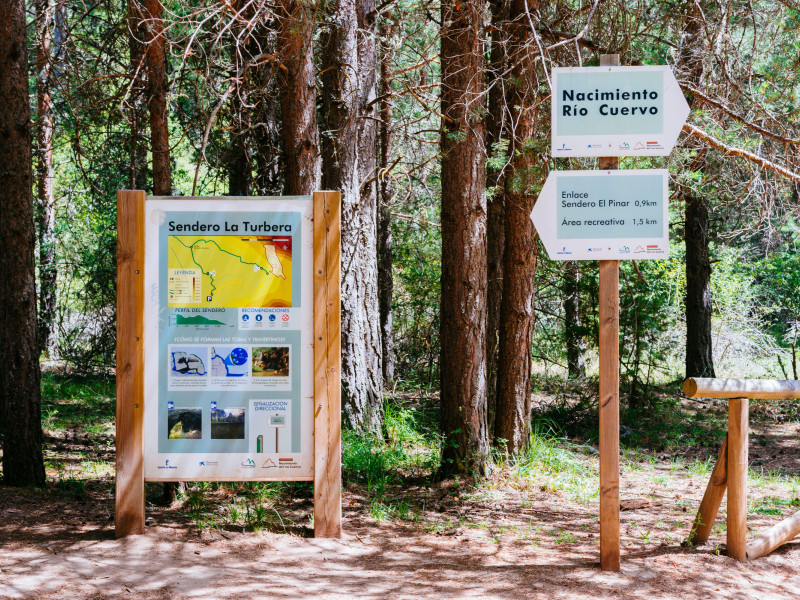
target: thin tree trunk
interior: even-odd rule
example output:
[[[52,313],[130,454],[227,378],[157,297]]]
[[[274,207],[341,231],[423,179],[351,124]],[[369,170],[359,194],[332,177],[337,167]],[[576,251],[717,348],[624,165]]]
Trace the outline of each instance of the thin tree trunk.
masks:
[[[538,245],[535,232],[530,216],[535,200],[532,185],[541,181],[544,169],[537,166],[534,152],[524,147],[525,142],[534,138],[537,124],[537,116],[534,108],[537,92],[532,34],[526,15],[526,0],[511,0],[509,13],[512,19],[508,22],[509,38],[508,60],[511,67],[506,104],[510,112],[509,123],[509,136],[511,140],[511,161],[505,181],[506,200],[503,293],[501,309],[500,346],[495,443],[513,455],[520,453],[529,444],[531,400],[530,384],[532,335],[534,322],[535,273]],[[529,13],[534,14],[539,10],[537,0],[527,0]]]
[[[565,321],[565,338],[567,353],[568,377],[572,379],[579,379],[585,377],[585,363],[584,359],[585,347],[585,339],[581,328],[580,307],[580,273],[578,261],[567,261],[564,265],[564,279],[563,290]]]
[[[375,105],[370,103],[375,97],[375,82],[374,1],[336,0],[332,4],[332,18],[323,42],[323,116],[326,134],[322,141],[323,157],[323,188],[340,190],[342,195],[342,398],[345,423],[356,431],[379,432],[383,414],[380,323],[377,291],[376,156]]]
[[[234,30],[231,43],[232,78],[239,78],[231,95],[230,103],[231,109],[229,140],[226,164],[229,184],[228,195],[233,196],[249,196],[252,192],[252,173],[250,157],[248,149],[252,120],[251,109],[249,105],[249,70],[241,68],[256,51],[251,32],[247,32],[241,38],[242,30]],[[244,10],[243,18],[247,20],[253,18],[252,10]],[[234,5],[238,11],[242,9],[243,0],[238,0]]]
[[[53,12],[49,0],[36,0],[37,62],[37,199],[37,223],[39,250],[39,320],[38,324],[40,349],[48,355],[53,344],[53,327],[55,319],[57,274],[55,263],[55,201],[53,185],[53,144],[54,126],[53,103],[51,95],[51,78],[53,70],[52,43]]]
[[[306,0],[279,0],[278,13],[278,47],[282,49],[281,59],[285,70],[279,69],[281,111],[283,130],[283,145],[285,184],[285,194],[290,195],[301,195],[310,194],[319,187],[321,175],[319,140],[316,111],[316,74],[313,59],[314,4]]]
[[[391,385],[394,379],[393,312],[392,307],[393,285],[392,260],[393,256],[393,247],[390,206],[393,198],[392,178],[389,170],[392,152],[391,58],[388,40],[390,33],[384,17],[380,27],[381,52],[380,75],[380,121],[379,132],[380,148],[378,218],[378,280],[380,323],[383,361],[383,381],[385,385]]]
[[[488,379],[487,414],[489,437],[493,438],[495,427],[499,338],[500,308],[502,297],[503,273],[503,256],[505,244],[505,198],[502,187],[502,173],[495,169],[487,172],[487,187],[492,193],[488,203],[487,232],[487,369]],[[503,70],[505,66],[505,32],[502,25],[506,17],[506,3],[502,0],[494,0],[489,3],[492,23],[490,62],[488,71],[490,87],[488,97],[488,105],[486,131],[486,147],[494,156],[499,150],[498,146],[503,135],[506,112],[505,107]]]
[[[21,0],[8,0],[0,3],[0,135],[0,214],[0,302],[3,308],[0,312],[0,429],[3,446],[3,476],[5,484],[17,486],[33,485],[42,486],[45,482],[42,443],[39,350],[37,326],[35,274],[35,236],[32,189],[32,137],[29,101],[25,3]]]
[[[166,38],[164,34],[163,13],[164,8],[160,0],[144,0],[143,5],[147,36],[147,45],[145,58],[147,69],[147,81],[146,89],[150,120],[153,186],[154,195],[172,195],[171,167],[167,107],[168,82],[166,72],[166,58],[165,54]]]
[[[484,126],[482,112],[484,105],[484,62],[481,38],[485,4],[476,0],[445,0],[442,4],[441,64],[442,74],[441,96],[442,124],[441,145],[442,217],[441,348],[441,426],[444,437],[442,468],[447,473],[469,472],[486,473],[488,466],[486,351],[487,266]]]
[[[709,252],[709,209],[707,199],[703,194],[684,193],[685,211],[686,276],[687,284],[685,307],[687,332],[686,339],[686,377],[714,377],[713,348],[711,329],[712,306],[710,281],[711,267]],[[691,4],[686,19],[678,64],[684,78],[695,87],[700,87],[703,77],[703,61],[706,51],[706,41],[703,29],[704,16],[700,2]],[[701,151],[694,162],[702,170],[706,151]]]

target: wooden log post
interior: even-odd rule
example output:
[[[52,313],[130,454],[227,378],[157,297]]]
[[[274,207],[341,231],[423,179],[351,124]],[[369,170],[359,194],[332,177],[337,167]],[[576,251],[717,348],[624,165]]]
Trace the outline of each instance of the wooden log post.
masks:
[[[760,399],[789,399],[800,398],[800,381],[786,380],[738,379],[706,378],[689,378],[684,381],[683,388],[684,394],[691,398],[719,398],[723,399],[737,398]]]
[[[746,561],[747,481],[748,459],[748,416],[749,402],[747,398],[731,398],[729,404],[727,465],[728,471],[727,530],[727,555],[741,561]]]
[[[727,435],[724,440],[699,509],[687,541],[691,544],[700,545],[707,541],[713,526],[727,486],[727,456],[728,440]]]
[[[143,317],[144,307],[144,232],[145,192],[124,190],[117,193],[117,320],[116,407],[116,479],[115,502],[115,534],[116,538],[144,533],[145,517],[145,494],[143,469],[144,361]]]
[[[785,519],[778,524],[774,526],[757,538],[746,544],[746,556],[748,560],[752,560],[768,554],[783,544],[800,534],[800,510],[793,515]]]
[[[314,502],[314,537],[341,537],[341,360],[340,269],[340,249],[341,231],[340,210],[341,200],[339,192],[315,192],[313,196],[314,280],[314,448],[315,455]]]
[[[600,538],[601,570],[620,571],[619,466],[619,260],[600,260],[599,265],[599,413]],[[602,170],[618,170],[619,157],[600,157],[598,166]],[[607,54],[600,57],[600,66],[619,66],[619,54]]]

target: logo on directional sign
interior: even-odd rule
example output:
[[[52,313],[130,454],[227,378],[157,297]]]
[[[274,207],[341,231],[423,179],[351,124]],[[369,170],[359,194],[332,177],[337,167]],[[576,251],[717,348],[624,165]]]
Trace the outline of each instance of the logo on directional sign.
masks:
[[[667,258],[669,250],[668,229],[668,171],[660,168],[624,171],[553,171],[549,175],[531,214],[531,218],[550,257],[555,260],[597,260],[652,259]]]
[[[552,156],[669,156],[689,112],[689,107],[669,66],[553,68],[552,73]]]

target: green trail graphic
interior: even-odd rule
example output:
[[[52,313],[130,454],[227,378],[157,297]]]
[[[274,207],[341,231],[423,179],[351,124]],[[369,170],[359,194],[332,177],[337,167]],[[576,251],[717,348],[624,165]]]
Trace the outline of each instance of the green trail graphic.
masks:
[[[188,317],[180,314],[176,314],[176,325],[227,325],[224,322],[207,318],[203,316],[199,315]]]

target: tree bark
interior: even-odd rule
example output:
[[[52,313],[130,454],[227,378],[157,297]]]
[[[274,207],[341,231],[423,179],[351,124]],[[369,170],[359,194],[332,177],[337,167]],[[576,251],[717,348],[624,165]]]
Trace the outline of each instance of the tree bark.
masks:
[[[685,203],[686,280],[687,284],[685,311],[687,332],[686,339],[686,377],[714,377],[713,344],[711,330],[712,304],[710,280],[711,276],[711,266],[709,252],[709,210],[707,197],[687,191],[683,194]],[[704,34],[704,20],[702,8],[699,2],[692,2],[689,7],[685,22],[678,67],[682,72],[683,78],[698,89],[703,79],[703,61],[706,50],[706,40]],[[703,171],[705,153],[702,149],[694,162]],[[690,98],[690,107],[695,103]]]
[[[282,117],[285,190],[286,195],[303,195],[310,194],[319,187],[321,175],[319,140],[316,111],[316,74],[313,59],[314,6],[309,0],[279,0],[277,13],[279,26],[278,45],[281,50],[281,61],[285,69],[279,69],[281,113]]]
[[[164,34],[163,13],[164,8],[160,0],[143,0],[143,17],[145,21],[146,40],[147,44],[145,58],[147,73],[146,89],[150,120],[153,190],[155,195],[172,195],[171,167],[167,107],[168,82],[166,71],[166,58],[165,54],[166,38]]]
[[[503,256],[505,245],[505,198],[502,186],[502,172],[496,168],[487,171],[487,187],[492,193],[488,201],[487,232],[487,372],[488,376],[487,415],[489,438],[493,437],[495,429],[500,313],[503,279]],[[503,70],[505,66],[505,31],[502,24],[507,17],[506,4],[503,0],[494,0],[490,2],[492,30],[491,39],[490,63],[488,71],[489,83],[488,105],[486,129],[486,147],[493,156],[499,152],[498,146],[502,139],[506,114],[503,79]]]
[[[129,55],[131,82],[128,100],[130,107],[129,115],[130,135],[128,188],[133,189],[145,185],[146,173],[147,150],[142,133],[146,117],[144,107],[146,68],[144,61],[146,31],[142,24],[142,13],[138,0],[128,0],[128,9],[127,18]]]
[[[251,108],[249,104],[249,69],[242,67],[258,51],[251,32],[244,33],[241,29],[232,30],[231,49],[231,77],[235,80],[236,86],[231,95],[230,104],[231,108],[229,142],[227,154],[228,192],[229,196],[251,196],[253,182],[250,156],[248,150],[252,121]],[[242,16],[246,21],[252,19],[254,10],[246,9]],[[242,0],[238,0],[234,5],[237,12],[242,10]]]
[[[6,0],[0,4],[0,144],[0,216],[0,302],[4,308],[0,312],[0,422],[3,446],[3,476],[5,484],[17,486],[33,485],[42,486],[45,482],[42,446],[40,378],[34,258],[35,252],[35,237],[32,190],[32,137],[29,101],[25,3],[21,0]]]
[[[55,201],[53,185],[53,144],[54,126],[53,103],[51,92],[51,78],[53,71],[52,43],[53,15],[49,0],[36,0],[37,64],[36,78],[37,94],[37,205],[36,213],[39,250],[39,318],[38,325],[40,349],[48,355],[53,345],[53,328],[55,320],[57,275],[55,263]]]
[[[578,261],[567,261],[564,265],[564,285],[563,290],[565,321],[565,338],[567,353],[568,376],[571,380],[585,377],[585,362],[584,358],[585,346],[585,339],[581,328],[580,309],[580,273]]]
[[[391,385],[394,379],[393,314],[392,306],[393,286],[393,274],[392,270],[393,248],[390,207],[394,194],[391,174],[389,170],[392,152],[391,58],[388,40],[390,33],[385,17],[381,21],[380,29],[381,51],[380,74],[380,117],[379,134],[380,148],[378,216],[378,279],[380,326],[383,362],[383,385]]]
[[[687,280],[686,303],[686,377],[715,377],[712,352],[713,344],[711,331],[712,306],[710,281],[711,271],[709,248],[709,213],[706,198],[690,193],[684,195],[685,209],[686,276]]]
[[[442,74],[441,97],[442,123],[441,146],[442,215],[441,346],[441,426],[444,437],[442,468],[445,473],[486,472],[488,467],[486,352],[486,318],[487,274],[484,122],[484,62],[481,38],[485,4],[476,0],[445,0],[441,6],[441,64]]]
[[[511,0],[509,13],[512,20],[508,21],[509,41],[508,58],[512,73],[507,82],[511,160],[505,182],[506,200],[503,293],[501,309],[500,341],[495,444],[516,456],[529,444],[531,400],[530,385],[532,336],[534,321],[535,272],[538,246],[536,242],[536,233],[530,216],[536,198],[530,187],[540,181],[544,168],[537,169],[536,155],[524,144],[536,135],[537,116],[534,108],[537,89],[534,75],[536,66],[532,52],[534,45],[525,9],[532,15],[538,11],[538,2],[534,0]]]
[[[342,198],[342,399],[345,424],[359,432],[379,432],[383,415],[382,392],[382,357],[377,282],[376,164],[375,91],[375,0],[334,0],[328,33],[323,37],[323,117],[326,134],[322,141],[323,159],[322,183],[324,188],[341,190]]]

